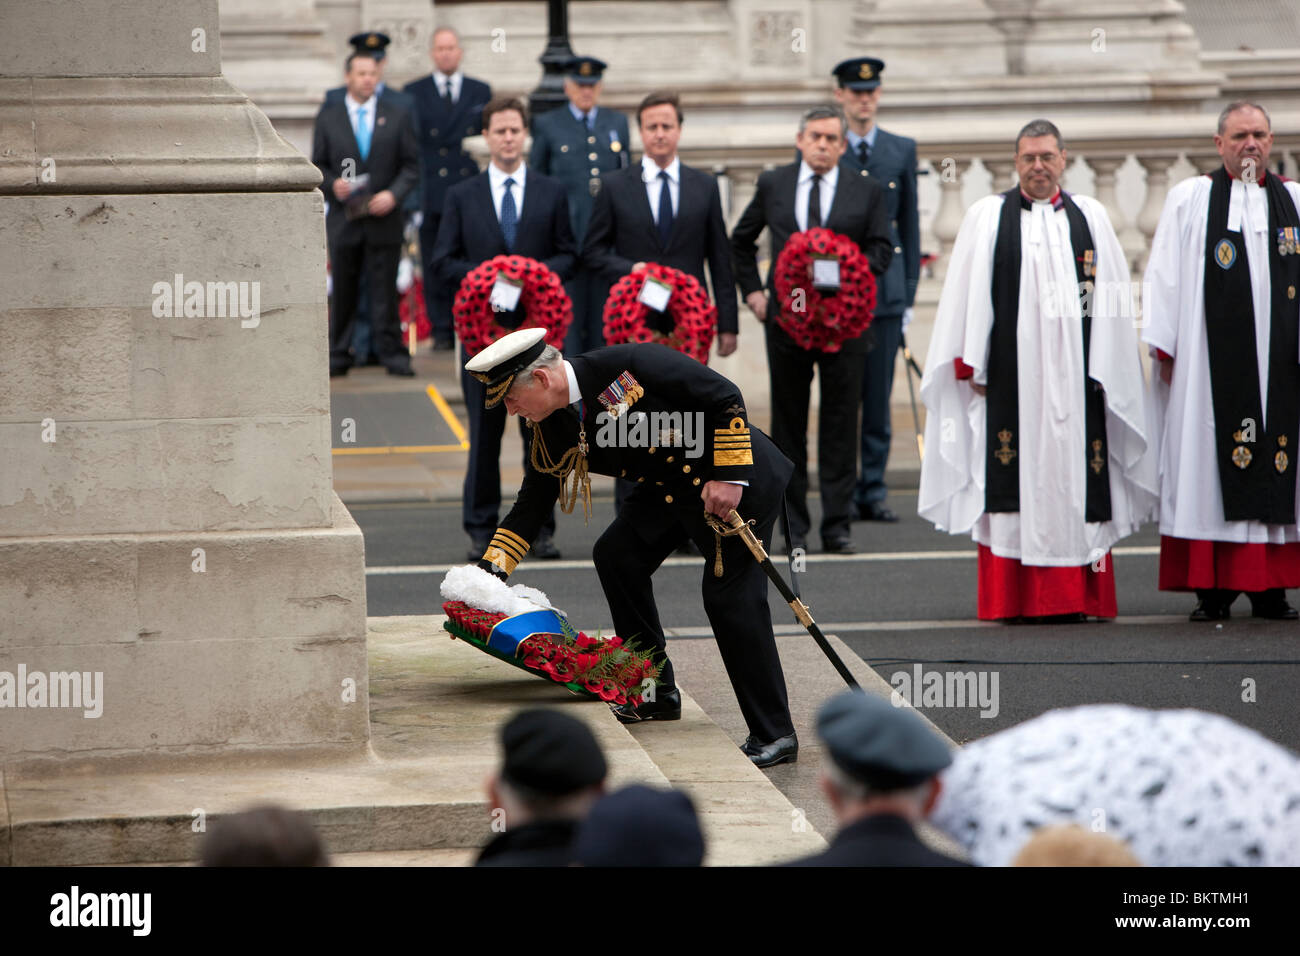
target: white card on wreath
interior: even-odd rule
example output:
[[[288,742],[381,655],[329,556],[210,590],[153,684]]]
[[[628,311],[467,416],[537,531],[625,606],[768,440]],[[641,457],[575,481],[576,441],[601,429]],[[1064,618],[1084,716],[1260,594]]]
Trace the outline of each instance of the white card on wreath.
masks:
[[[522,283],[514,281],[503,275],[498,274],[491,289],[490,298],[490,305],[494,311],[503,312],[513,312],[518,306],[522,291]]]
[[[812,262],[813,276],[813,285],[820,289],[838,289],[840,285],[840,264],[838,258],[813,258]]]
[[[655,278],[647,277],[638,296],[638,301],[646,305],[650,310],[662,312],[667,310],[673,290],[671,285]]]

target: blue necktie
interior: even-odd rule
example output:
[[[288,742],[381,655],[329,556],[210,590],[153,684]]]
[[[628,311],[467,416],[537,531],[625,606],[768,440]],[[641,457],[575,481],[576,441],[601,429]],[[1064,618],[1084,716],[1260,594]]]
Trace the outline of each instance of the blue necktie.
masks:
[[[511,188],[516,182],[511,178],[507,178],[504,183],[505,191],[501,207],[500,223],[505,240],[507,251],[513,251],[516,237],[517,219],[517,209]]]
[[[371,133],[366,117],[366,107],[359,107],[357,113],[356,137],[361,160],[365,161],[368,157],[371,141]]]
[[[668,173],[661,170],[658,176],[661,182],[661,186],[658,207],[658,232],[662,248],[666,249],[668,245],[673,223],[673,214]]]

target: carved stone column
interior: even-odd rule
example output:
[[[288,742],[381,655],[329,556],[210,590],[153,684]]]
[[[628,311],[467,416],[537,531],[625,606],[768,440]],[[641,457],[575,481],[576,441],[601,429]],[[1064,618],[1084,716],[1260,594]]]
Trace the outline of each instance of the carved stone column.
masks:
[[[1145,238],[1146,245],[1135,268],[1134,277],[1139,280],[1149,258],[1151,242],[1155,233],[1168,191],[1171,160],[1168,156],[1139,156],[1137,158],[1146,173],[1146,193],[1143,205],[1137,218],[1137,227]]]
[[[939,166],[941,195],[939,208],[934,223],[933,231],[940,244],[940,251],[933,268],[934,276],[939,281],[946,276],[950,252],[961,225],[964,211],[962,203],[962,179],[971,164],[970,160],[954,159],[951,164],[945,162]]]

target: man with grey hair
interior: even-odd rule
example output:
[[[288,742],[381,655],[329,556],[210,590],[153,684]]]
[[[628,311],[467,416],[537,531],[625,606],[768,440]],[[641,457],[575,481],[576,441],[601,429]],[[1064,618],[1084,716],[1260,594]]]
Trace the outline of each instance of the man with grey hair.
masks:
[[[894,707],[890,702],[859,690],[849,690],[825,702],[817,717],[817,731],[827,749],[819,782],[840,828],[825,852],[787,864],[793,866],[962,866],[967,864],[928,848],[914,832],[936,805],[942,788],[938,774],[953,762],[946,746],[908,707]]]
[[[1297,328],[1300,279],[1300,186],[1267,170],[1273,136],[1267,112],[1257,104],[1238,100],[1222,110],[1214,140],[1223,164],[1211,173],[1182,181],[1170,190],[1154,237],[1144,283],[1146,327],[1142,336],[1160,365],[1164,433],[1160,447],[1161,502],[1159,588],[1198,593],[1191,621],[1214,621],[1229,617],[1231,603],[1245,590],[1256,617],[1295,621],[1300,614],[1286,601],[1285,589],[1300,586],[1300,530],[1297,526],[1296,448],[1300,434],[1300,370]]]
[[[956,240],[938,306],[921,392],[928,411],[918,506],[920,515],[951,534],[970,533],[978,545],[978,615],[979,619],[1062,623],[1117,616],[1115,581],[1109,555],[1112,546],[1152,517],[1156,501],[1155,444],[1134,322],[1134,304],[1125,254],[1101,204],[1092,198],[1067,194],[1059,185],[1069,159],[1058,129],[1044,118],[1027,123],[1016,138],[1017,187],[975,202],[966,214]]]
[[[854,512],[853,495],[857,477],[858,413],[868,332],[844,343],[837,352],[805,348],[781,327],[782,305],[775,296],[775,264],[792,234],[822,227],[852,239],[866,256],[872,273],[879,279],[888,266],[894,251],[881,187],[873,178],[841,174],[839,163],[846,147],[847,123],[842,111],[832,105],[810,109],[802,116],[796,138],[800,161],[760,174],[755,194],[732,233],[732,247],[738,287],[752,313],[765,324],[772,407],[772,440],[796,465],[787,493],[789,520],[786,549],[805,548],[811,522],[807,502],[807,442],[810,389],[814,368],[818,370],[821,390],[818,429],[818,467],[822,509],[820,532],[824,552],[852,554],[851,523]],[[770,231],[772,264],[764,282],[757,267],[757,242],[765,228]]]

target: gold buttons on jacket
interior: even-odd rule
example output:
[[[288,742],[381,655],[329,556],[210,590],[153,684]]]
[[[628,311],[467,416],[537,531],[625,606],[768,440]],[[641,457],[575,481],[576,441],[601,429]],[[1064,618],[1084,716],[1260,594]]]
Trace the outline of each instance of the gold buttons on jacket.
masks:
[[[683,466],[683,473],[689,474],[691,470],[691,465],[687,464]]]
[[[568,144],[563,144],[561,147],[561,153],[567,153],[570,148]]]
[[[902,250],[900,246],[896,246],[893,251],[897,254],[902,254]]]
[[[588,156],[589,160],[595,162],[598,158],[598,154],[595,152],[591,152]]]
[[[701,478],[697,477],[693,479],[692,484],[695,486],[699,486],[701,482]]]
[[[636,479],[638,483],[642,483],[646,480],[645,479],[644,477],[639,477]]]
[[[670,494],[665,496],[665,502],[669,504],[673,504],[673,496]]]
[[[596,137],[593,135],[589,135],[587,138],[587,142],[590,144],[596,144]]]
[[[657,451],[656,447],[652,446],[648,448],[648,452],[649,454],[653,454]]]
[[[890,181],[888,185],[890,189],[895,189],[896,187],[896,182],[894,181]]]
[[[675,460],[674,456],[670,455],[666,457],[666,462],[671,463]]]
[[[626,477],[627,474],[626,469],[624,469],[620,471],[620,477]]]

